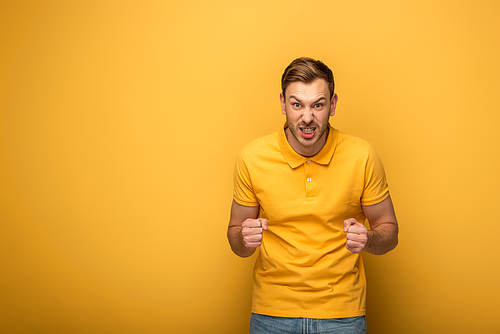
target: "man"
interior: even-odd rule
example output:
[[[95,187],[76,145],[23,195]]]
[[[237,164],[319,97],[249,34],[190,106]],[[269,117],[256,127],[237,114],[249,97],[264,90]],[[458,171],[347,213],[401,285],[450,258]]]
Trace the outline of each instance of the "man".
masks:
[[[366,285],[361,251],[382,255],[397,246],[398,227],[382,163],[372,145],[360,139],[343,133],[330,126],[329,117],[334,115],[338,98],[334,91],[333,73],[323,62],[307,58],[298,58],[287,67],[282,75],[281,110],[286,117],[285,127],[276,133],[255,140],[243,148],[237,159],[234,177],[234,193],[228,232],[228,238],[233,252],[242,257],[249,257],[260,247],[260,252],[255,264],[250,333],[366,333],[365,311]],[[369,222],[370,231],[363,225],[366,218]]]

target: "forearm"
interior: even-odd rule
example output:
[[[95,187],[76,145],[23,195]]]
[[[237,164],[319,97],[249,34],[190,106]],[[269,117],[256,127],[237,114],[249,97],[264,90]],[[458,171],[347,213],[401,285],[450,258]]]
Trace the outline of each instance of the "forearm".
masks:
[[[374,229],[369,231],[367,235],[368,239],[366,245],[363,249],[363,251],[373,254],[377,255],[381,255],[386,253],[390,251],[396,247],[398,243],[398,225],[391,223],[384,223],[386,224],[381,224]]]
[[[229,226],[227,233],[227,235],[232,251],[237,255],[241,257],[249,257],[255,252],[255,248],[247,248],[244,243],[243,239],[242,230],[242,226]]]

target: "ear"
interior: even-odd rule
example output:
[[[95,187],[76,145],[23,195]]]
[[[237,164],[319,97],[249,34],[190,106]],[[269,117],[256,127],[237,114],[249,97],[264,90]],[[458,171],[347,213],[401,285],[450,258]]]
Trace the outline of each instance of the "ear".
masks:
[[[285,101],[285,97],[284,99],[283,93],[280,93],[281,109],[282,114],[286,115]]]
[[[337,94],[334,93],[331,100],[331,104],[330,116],[334,116],[337,103],[338,99],[338,98]]]

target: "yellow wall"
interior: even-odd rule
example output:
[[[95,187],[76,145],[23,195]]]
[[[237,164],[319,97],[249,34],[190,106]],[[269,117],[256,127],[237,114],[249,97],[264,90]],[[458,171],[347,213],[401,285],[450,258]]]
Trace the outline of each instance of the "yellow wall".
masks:
[[[500,296],[498,193],[500,187],[499,164],[500,19],[497,0],[472,1],[430,0],[335,1],[231,1],[0,1],[0,333],[244,333],[248,328],[252,259],[240,259],[231,253],[225,236],[232,193],[232,168],[237,151],[252,138],[276,131],[284,121],[279,108],[279,78],[291,59],[305,55],[323,60],[335,70],[340,104],[331,123],[341,130],[365,138],[376,146],[386,167],[401,228],[399,247],[384,257],[366,256],[369,284],[368,321],[370,333],[500,333],[497,301]]]

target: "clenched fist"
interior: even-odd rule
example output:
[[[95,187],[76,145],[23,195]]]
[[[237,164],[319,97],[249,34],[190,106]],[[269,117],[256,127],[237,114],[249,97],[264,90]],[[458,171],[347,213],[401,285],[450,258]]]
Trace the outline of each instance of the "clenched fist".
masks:
[[[242,224],[242,230],[241,232],[243,236],[243,241],[246,248],[252,249],[256,248],[261,245],[263,237],[263,231],[268,229],[268,223],[267,219],[261,218],[255,219],[246,219]]]
[[[353,218],[350,218],[344,221],[344,229],[343,229],[346,234],[346,248],[353,253],[359,253],[363,250],[367,243],[368,239],[368,231],[366,227]]]

